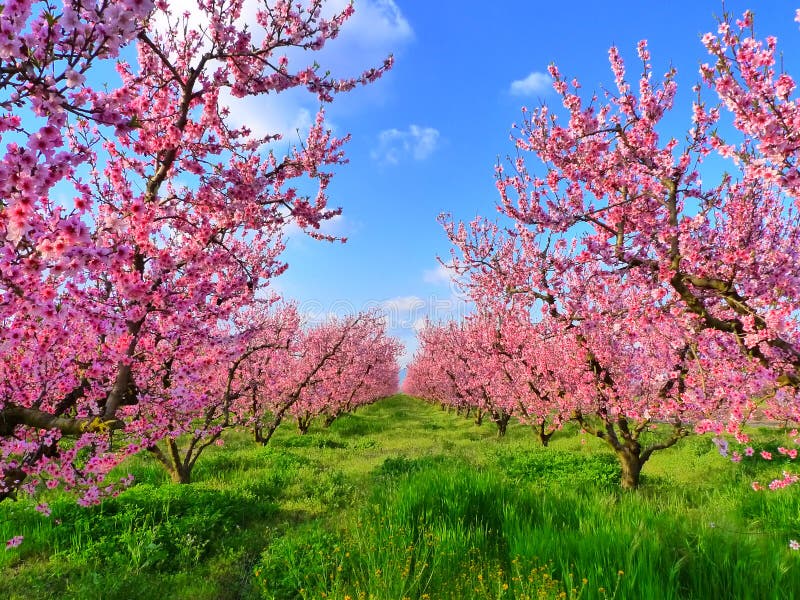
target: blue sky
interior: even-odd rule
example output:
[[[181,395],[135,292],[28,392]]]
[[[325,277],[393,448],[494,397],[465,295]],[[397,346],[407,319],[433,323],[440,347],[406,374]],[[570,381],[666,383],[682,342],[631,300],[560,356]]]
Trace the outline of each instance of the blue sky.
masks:
[[[565,75],[578,77],[587,93],[611,84],[606,50],[613,44],[619,46],[634,79],[638,72],[635,48],[638,39],[648,39],[656,73],[664,73],[671,63],[678,67],[681,92],[669,124],[679,136],[688,122],[699,63],[709,60],[699,40],[703,32],[717,29],[714,15],[722,12],[720,1],[541,2],[527,1],[470,2],[452,0],[355,0],[356,15],[318,61],[335,73],[350,74],[379,63],[388,52],[396,54],[396,67],[376,84],[339,97],[327,114],[337,133],[351,132],[353,138],[346,150],[351,163],[339,171],[330,188],[331,203],[344,207],[344,214],[329,230],[349,238],[348,244],[326,244],[292,232],[285,256],[291,268],[273,283],[278,290],[300,302],[301,308],[311,316],[381,306],[388,311],[394,334],[406,343],[409,355],[415,349],[414,325],[427,315],[437,318],[462,310],[435,257],[448,255],[449,245],[435,217],[444,210],[461,219],[493,214],[496,197],[492,172],[496,161],[514,150],[509,138],[511,124],[519,119],[521,107],[555,102],[545,75],[548,64],[554,61]],[[755,11],[757,34],[778,36],[787,71],[800,74],[800,32],[793,19],[796,6],[786,1],[726,2],[727,9],[738,16],[747,7]],[[318,106],[313,98],[296,93],[239,113],[266,126],[290,132],[306,123]]]

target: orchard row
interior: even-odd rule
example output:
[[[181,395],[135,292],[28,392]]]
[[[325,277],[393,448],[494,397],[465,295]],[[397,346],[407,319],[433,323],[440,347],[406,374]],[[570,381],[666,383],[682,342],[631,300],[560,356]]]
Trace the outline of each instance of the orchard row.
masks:
[[[625,487],[637,487],[641,469],[654,452],[669,447],[691,431],[716,434],[723,447],[731,437],[746,445],[745,423],[752,420],[800,421],[800,109],[792,76],[777,69],[777,40],[754,38],[753,15],[747,12],[739,21],[725,15],[715,33],[702,37],[709,61],[702,64],[684,136],[664,136],[678,90],[674,67],[661,78],[653,70],[646,42],[637,46],[641,74],[631,82],[617,48],[608,52],[616,88],[599,95],[583,94],[579,83],[549,68],[561,106],[525,111],[513,135],[517,157],[497,167],[500,222],[479,218],[467,224],[441,218],[454,248],[450,267],[476,307],[475,314],[459,323],[431,324],[421,332],[421,348],[409,369],[405,389],[415,395],[488,413],[502,429],[512,416],[535,426],[543,442],[568,420],[578,421],[582,429],[606,441],[619,457]],[[772,487],[790,484],[797,478],[788,473]],[[791,458],[797,449],[781,448]]]
[[[270,299],[269,280],[284,271],[282,232],[291,223],[318,239],[320,225],[340,212],[327,206],[326,192],[334,166],[345,162],[342,139],[332,137],[321,109],[302,144],[278,146],[279,135],[257,134],[233,124],[225,100],[305,90],[325,105],[338,94],[375,80],[391,67],[391,59],[353,79],[336,79],[318,67],[312,58],[352,15],[352,5],[335,12],[322,1],[264,3],[243,19],[243,0],[200,1],[191,13],[164,0],[8,1],[0,5],[0,422],[0,500],[45,486],[80,489],[83,503],[95,502],[110,489],[103,480],[108,471],[132,452],[148,449],[184,482],[203,448],[219,439],[222,428],[235,424],[250,426],[258,439],[266,440],[284,415],[291,415],[305,428],[311,416],[323,412],[329,417],[397,389],[396,346],[376,315],[364,314],[302,329],[295,307]],[[107,68],[115,66],[121,83],[108,86]],[[136,48],[134,65],[123,59],[122,49]]]

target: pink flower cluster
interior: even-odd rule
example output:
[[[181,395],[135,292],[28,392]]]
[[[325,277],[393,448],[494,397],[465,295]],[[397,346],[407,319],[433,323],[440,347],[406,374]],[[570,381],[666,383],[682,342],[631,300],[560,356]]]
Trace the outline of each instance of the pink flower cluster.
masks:
[[[6,550],[12,549],[20,546],[24,539],[24,536],[15,536],[6,541]]]

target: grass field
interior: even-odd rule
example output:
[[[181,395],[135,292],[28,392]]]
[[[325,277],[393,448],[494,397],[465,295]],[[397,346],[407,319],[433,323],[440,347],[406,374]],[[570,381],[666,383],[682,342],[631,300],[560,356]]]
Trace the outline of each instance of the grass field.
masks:
[[[303,437],[290,426],[281,427],[267,448],[254,444],[244,432],[229,432],[224,448],[211,448],[198,462],[191,486],[172,484],[160,466],[147,456],[138,457],[119,472],[133,472],[137,483],[119,496],[90,509],[79,508],[68,495],[50,496],[51,518],[33,511],[34,500],[0,503],[0,536],[25,535],[21,547],[0,552],[0,598],[195,599],[360,599],[389,600],[583,598],[800,598],[800,552],[789,550],[789,539],[800,539],[800,491],[792,487],[774,492],[752,492],[751,480],[768,481],[787,464],[751,459],[737,465],[721,457],[709,438],[690,438],[655,456],[645,467],[641,490],[622,492],[615,457],[596,439],[583,439],[574,431],[556,434],[549,448],[541,448],[530,430],[515,424],[501,440],[490,422],[478,427],[472,421],[404,396],[396,396],[341,418],[328,429],[315,426]],[[768,431],[760,433],[761,443],[775,446]]]

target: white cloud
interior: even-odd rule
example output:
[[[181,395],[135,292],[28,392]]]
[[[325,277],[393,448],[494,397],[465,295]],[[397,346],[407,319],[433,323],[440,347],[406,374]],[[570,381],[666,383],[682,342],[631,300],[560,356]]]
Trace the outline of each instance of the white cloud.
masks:
[[[238,126],[247,126],[255,137],[279,134],[283,137],[279,146],[299,145],[306,137],[315,117],[311,108],[303,105],[309,96],[304,90],[289,90],[278,95],[238,98],[232,96],[225,89],[221,95],[221,103],[229,107],[231,122]],[[327,127],[333,129],[329,122]]]
[[[469,306],[464,300],[453,295],[431,296],[425,299],[415,295],[399,296],[382,301],[378,306],[387,316],[390,329],[396,333],[404,332],[405,334],[418,331],[424,324],[425,320],[429,319],[433,322],[461,318],[467,311]]]
[[[324,243],[310,237],[307,232],[294,221],[290,221],[282,230],[285,244],[291,251],[306,254],[320,251],[320,245]],[[332,236],[336,238],[351,238],[361,227],[361,223],[344,215],[337,215],[328,220],[322,222],[318,230],[308,228],[309,232]]]
[[[356,0],[355,5],[355,13],[346,23],[342,29],[339,39],[364,46],[377,47],[390,47],[399,43],[408,41],[413,38],[413,30],[394,0]],[[328,14],[341,11],[349,4],[351,0],[334,0],[325,5],[331,10]]]
[[[552,80],[549,74],[541,72],[533,72],[523,79],[512,81],[510,88],[510,94],[520,96],[527,96],[545,93],[551,91]]]
[[[404,296],[391,298],[382,302],[381,307],[388,312],[392,313],[403,312],[410,312],[419,310],[425,307],[426,303],[421,297],[411,295],[413,296]]]
[[[311,232],[338,237],[346,237],[357,229],[356,225],[344,215],[340,214],[334,216],[320,224],[320,228],[316,230],[311,228],[307,230]],[[295,221],[291,221],[282,231],[286,237],[306,239],[307,234]]]
[[[325,221],[321,224],[319,232],[323,234],[338,237],[346,237],[354,231],[355,227],[353,223],[348,218],[341,214],[339,214]]]
[[[428,269],[423,272],[423,279],[425,282],[437,285],[445,285],[450,283],[451,281],[452,272],[446,268],[443,264],[439,264],[435,269]]]
[[[413,29],[394,0],[355,0],[354,6],[355,12],[343,25],[337,38],[328,42],[322,50],[309,56],[330,71],[337,78],[356,77],[369,68],[381,66],[388,55],[400,53],[414,38]],[[349,5],[351,0],[328,0],[323,6],[323,16],[328,18],[342,11]],[[290,60],[294,60],[295,54],[289,54]]]
[[[355,5],[355,12],[345,23],[335,43],[343,43],[356,44],[360,46],[384,49],[409,41],[414,37],[413,29],[394,0],[356,0]],[[170,0],[170,8],[173,22],[177,19],[182,20],[184,14],[188,15],[188,25],[195,30],[208,29],[209,21],[206,11],[199,11],[198,0]],[[249,25],[255,43],[263,41],[263,28],[254,25],[257,21],[257,12],[264,9],[264,0],[244,0],[240,14],[236,21],[237,26]],[[340,13],[350,4],[351,0],[330,0],[323,5],[322,17],[330,19],[333,15]],[[155,27],[161,31],[167,30],[167,21],[162,11],[156,11],[154,19]]]
[[[412,125],[406,130],[399,130],[394,128],[381,131],[378,137],[378,147],[371,152],[372,158],[381,162],[394,165],[399,163],[404,157],[409,156],[416,160],[423,160],[429,157],[436,149],[440,138],[440,132],[435,128]]]

